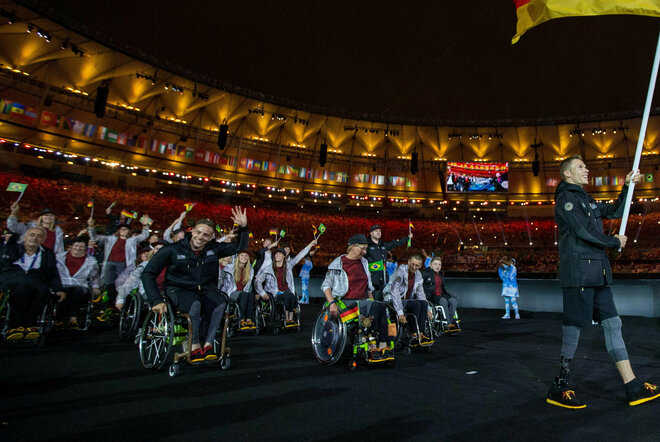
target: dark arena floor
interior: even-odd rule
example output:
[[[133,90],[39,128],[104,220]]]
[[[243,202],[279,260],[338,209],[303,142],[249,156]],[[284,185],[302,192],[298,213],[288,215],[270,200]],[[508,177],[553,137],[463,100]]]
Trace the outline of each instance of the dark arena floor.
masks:
[[[302,307],[304,328],[301,333],[235,337],[231,339],[232,367],[228,370],[183,366],[179,377],[169,378],[166,369],[156,372],[142,369],[135,344],[118,342],[116,329],[98,325],[86,332],[55,332],[43,350],[19,344],[2,344],[0,435],[1,441],[68,440],[221,440],[225,441],[392,440],[473,440],[660,441],[660,400],[633,407],[628,406],[616,370],[606,353],[601,330],[596,325],[584,331],[573,365],[573,385],[589,407],[575,411],[549,406],[544,400],[550,380],[558,370],[561,322],[558,314],[524,313],[522,320],[500,320],[501,311],[462,309],[463,334],[437,340],[430,353],[398,354],[394,368],[360,367],[351,373],[345,364],[324,368],[313,357],[310,342],[311,326],[319,309],[319,304]],[[636,374],[645,380],[660,382],[660,320],[625,316],[623,333]]]

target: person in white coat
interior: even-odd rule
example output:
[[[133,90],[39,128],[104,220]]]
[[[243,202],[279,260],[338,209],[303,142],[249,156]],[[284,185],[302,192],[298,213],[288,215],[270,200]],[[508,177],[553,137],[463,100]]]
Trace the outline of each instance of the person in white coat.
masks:
[[[272,266],[263,265],[255,279],[255,286],[258,294],[262,299],[267,299],[271,296],[284,303],[285,317],[287,327],[297,325],[293,319],[293,311],[295,307],[296,300],[294,279],[292,271],[295,265],[307,255],[312,247],[317,244],[317,239],[311,241],[308,245],[295,256],[287,261],[286,256],[286,252],[282,249],[277,249],[272,252]]]
[[[111,235],[98,235],[94,227],[94,221],[91,217],[88,221],[88,231],[91,239],[102,245],[104,249],[104,258],[102,266],[101,280],[108,292],[108,297],[110,302],[114,303],[117,291],[114,284],[117,277],[128,265],[136,260],[137,248],[138,243],[148,238],[149,234],[149,217],[145,215],[140,220],[142,224],[143,228],[140,234],[132,237],[130,227],[124,224],[120,225],[116,233]]]
[[[46,237],[42,246],[48,247],[56,254],[64,252],[64,237],[62,229],[56,225],[56,214],[50,209],[46,208],[42,210],[38,219],[30,221],[26,223],[20,223],[17,218],[19,207],[18,202],[14,202],[10,208],[10,214],[6,221],[8,230],[21,236],[20,241],[23,241],[23,238],[28,229],[32,227],[41,227],[45,229]]]
[[[86,253],[87,238],[77,237],[72,242],[69,251],[60,253],[56,255],[57,267],[66,297],[62,303],[57,315],[63,318],[68,318],[68,327],[74,328],[79,326],[76,314],[79,310],[86,298],[90,297],[90,291],[97,297],[100,292],[100,273],[98,264],[95,258]]]

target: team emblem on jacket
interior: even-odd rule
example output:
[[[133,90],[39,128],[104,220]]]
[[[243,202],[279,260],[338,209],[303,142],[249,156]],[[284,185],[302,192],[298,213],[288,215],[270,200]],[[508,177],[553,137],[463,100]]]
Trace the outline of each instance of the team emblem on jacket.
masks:
[[[574,208],[573,203],[569,202],[566,202],[564,206],[565,211],[570,211]]]

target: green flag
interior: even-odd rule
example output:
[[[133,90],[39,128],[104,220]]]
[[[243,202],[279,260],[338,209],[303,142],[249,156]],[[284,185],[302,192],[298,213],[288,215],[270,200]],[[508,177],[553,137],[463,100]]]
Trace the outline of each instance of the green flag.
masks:
[[[6,190],[8,191],[15,192],[25,192],[26,189],[28,185],[29,184],[25,183],[10,182]]]
[[[383,262],[384,261],[380,260],[369,264],[369,268],[370,272],[375,272],[382,271],[384,267]]]
[[[318,230],[321,234],[325,232],[326,228],[322,223],[320,224],[319,225]]]

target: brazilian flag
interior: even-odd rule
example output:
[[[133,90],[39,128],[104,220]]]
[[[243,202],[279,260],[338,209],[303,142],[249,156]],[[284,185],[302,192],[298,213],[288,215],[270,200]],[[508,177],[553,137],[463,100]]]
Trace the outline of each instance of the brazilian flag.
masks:
[[[370,272],[376,272],[381,271],[384,269],[384,265],[382,260],[381,260],[369,264],[369,268]]]

